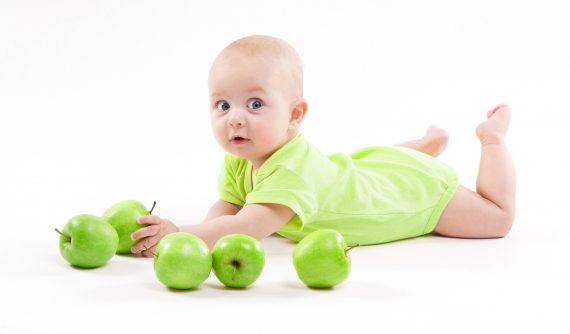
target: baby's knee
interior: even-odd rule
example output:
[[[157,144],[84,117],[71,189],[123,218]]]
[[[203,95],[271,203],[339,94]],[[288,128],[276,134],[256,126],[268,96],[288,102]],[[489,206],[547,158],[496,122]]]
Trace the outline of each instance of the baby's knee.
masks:
[[[491,233],[494,237],[501,238],[506,236],[510,231],[514,222],[514,210],[501,209],[500,213],[492,225],[492,229]]]

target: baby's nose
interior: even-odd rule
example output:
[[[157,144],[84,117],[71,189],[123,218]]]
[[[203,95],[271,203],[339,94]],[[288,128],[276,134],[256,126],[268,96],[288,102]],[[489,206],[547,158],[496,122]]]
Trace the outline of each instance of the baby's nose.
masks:
[[[242,112],[237,111],[237,112],[232,111],[229,116],[228,123],[232,126],[243,126],[245,123],[245,119],[241,113]]]

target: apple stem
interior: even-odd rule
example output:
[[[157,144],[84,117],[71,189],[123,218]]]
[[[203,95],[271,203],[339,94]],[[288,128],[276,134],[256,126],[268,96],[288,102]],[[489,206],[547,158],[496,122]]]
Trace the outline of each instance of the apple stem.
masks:
[[[65,238],[68,241],[72,240],[71,239],[70,237],[64,234],[56,228],[55,227],[55,231]]]
[[[152,214],[152,213],[155,207],[156,203],[156,201],[154,201],[152,206],[149,212],[149,214],[153,215]]]
[[[357,245],[349,247],[345,250],[345,254],[346,254],[352,249],[360,246],[358,243]]]

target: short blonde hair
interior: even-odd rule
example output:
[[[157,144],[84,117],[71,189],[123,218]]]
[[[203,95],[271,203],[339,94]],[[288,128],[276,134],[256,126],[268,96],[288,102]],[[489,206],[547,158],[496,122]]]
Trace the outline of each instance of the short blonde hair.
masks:
[[[283,40],[275,37],[263,35],[253,35],[241,38],[231,43],[223,49],[217,57],[213,64],[219,60],[236,51],[241,55],[249,57],[254,57],[262,59],[266,61],[276,61],[283,65],[284,71],[291,76],[294,94],[294,98],[299,99],[303,97],[303,65],[300,56],[290,44]]]

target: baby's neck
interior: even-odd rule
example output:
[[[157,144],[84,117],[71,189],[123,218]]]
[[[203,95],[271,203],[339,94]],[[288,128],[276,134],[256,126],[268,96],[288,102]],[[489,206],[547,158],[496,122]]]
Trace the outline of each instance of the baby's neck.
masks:
[[[297,136],[299,132],[296,130],[288,134],[287,140],[278,148],[278,149],[273,152],[268,156],[267,156],[263,162],[259,163],[259,164],[256,168],[256,162],[255,164],[253,160],[250,160],[250,161],[252,165],[252,175],[260,168],[261,168],[267,159],[269,159],[271,155],[273,155],[276,151],[280,149],[287,144]]]

